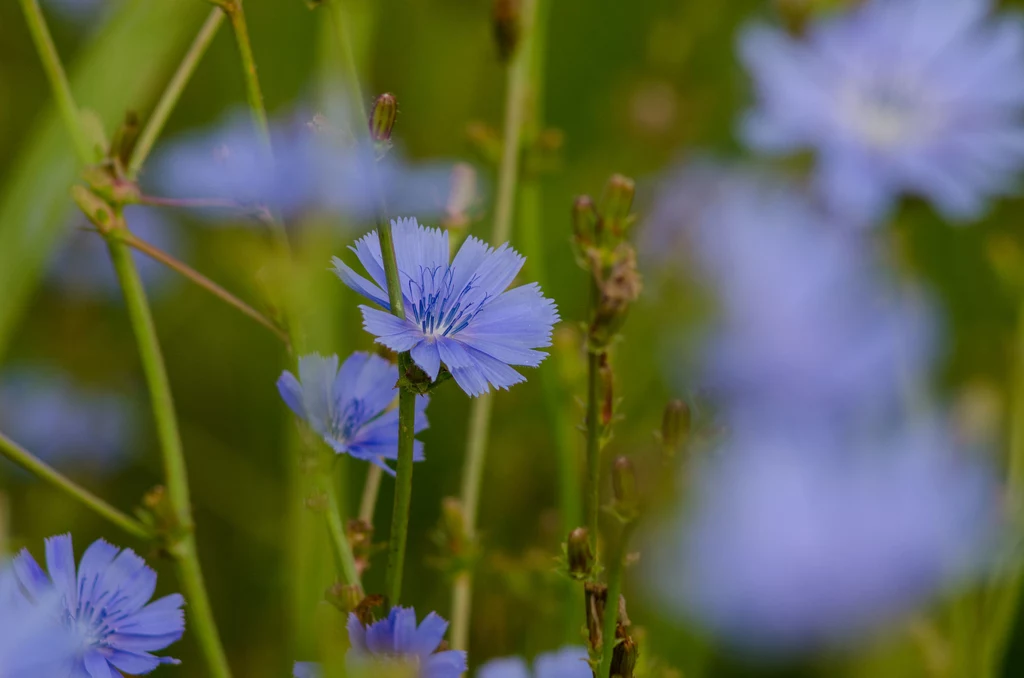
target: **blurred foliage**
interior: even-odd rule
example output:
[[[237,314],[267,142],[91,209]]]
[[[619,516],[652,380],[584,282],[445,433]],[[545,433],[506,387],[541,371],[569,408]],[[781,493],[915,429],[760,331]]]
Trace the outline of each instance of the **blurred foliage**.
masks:
[[[545,122],[565,135],[560,167],[542,179],[549,294],[558,302],[567,332],[585,315],[587,280],[571,259],[569,211],[574,194],[597,192],[612,171],[638,177],[641,215],[658,172],[695,151],[740,156],[733,126],[749,92],[732,50],[736,26],[754,15],[770,16],[770,4],[756,0],[710,3],[693,0],[552,0]],[[273,386],[288,358],[271,335],[193,286],[181,285],[154,302],[193,483],[201,555],[221,631],[238,677],[286,677],[292,660],[307,658],[321,638],[286,644],[291,609],[289,575],[295,523],[288,521],[289,444],[295,429]],[[0,3],[0,298],[0,347],[5,365],[29,360],[57,365],[85,381],[140,392],[138,359],[121,305],[72,299],[39,280],[60,229],[76,228],[66,190],[72,179],[72,147],[58,126],[46,82],[16,3]],[[537,378],[497,396],[480,520],[485,547],[474,617],[471,665],[494,656],[535,653],[572,641],[554,599],[559,543],[554,449]],[[366,93],[395,92],[400,104],[395,139],[415,157],[473,158],[466,127],[477,120],[500,129],[505,75],[492,40],[490,0],[358,0],[357,13]],[[1015,290],[998,274],[1024,252],[1017,201],[1006,201],[982,224],[960,229],[943,224],[926,206],[909,205],[879,245],[892,248],[909,274],[922,277],[939,296],[948,323],[943,386],[954,404],[977,392],[990,396],[996,415],[1005,408]],[[81,25],[48,13],[60,52],[71,68],[82,106],[97,110],[109,126],[128,106],[147,113],[207,8],[200,0],[111,0],[101,17]],[[656,431],[668,400],[691,395],[678,366],[691,359],[680,336],[701,304],[667,287],[654,271],[614,353],[622,417],[608,454],[633,454],[642,481],[654,485],[661,470]],[[627,580],[631,618],[643,628],[642,663],[650,676],[669,676],[656,667],[678,667],[684,676],[924,676],[928,634],[913,625],[854,661],[843,655],[765,673],[711,649],[698,635],[658,616]],[[425,435],[428,462],[416,466],[407,586],[409,604],[447,616],[449,585],[438,567],[434,534],[444,497],[458,494],[469,402],[454,386],[440,390],[430,407],[431,427]],[[314,102],[334,49],[322,47],[325,17],[299,0],[245,0],[259,73],[271,114]],[[354,299],[326,269],[357,231],[323,222],[295,232],[305,280],[295,293],[313,350],[343,353],[370,345],[359,325]],[[97,518],[4,466],[1,473],[12,503],[8,548],[40,548],[42,537],[71,530],[81,545],[98,536],[136,547]],[[173,225],[191,245],[189,263],[247,300],[262,298],[258,275],[266,237],[250,226],[208,228],[177,211]],[[209,123],[244,104],[245,94],[231,34],[221,30],[171,118],[165,138]],[[155,437],[150,430],[138,438],[129,466],[108,472],[82,470],[75,478],[121,507],[133,507],[160,476]],[[557,370],[582,394],[582,355],[571,343],[541,369]],[[349,508],[354,512],[366,469],[342,460]],[[172,651],[185,662],[182,675],[200,675],[197,649],[189,636]],[[385,479],[375,525],[379,540],[387,533],[392,484]],[[304,584],[314,597],[331,584],[328,567]],[[369,591],[381,588],[384,562],[378,555],[366,580]],[[161,592],[175,588],[172,569],[157,560]],[[489,232],[487,218],[474,224],[477,234]],[[1024,656],[1005,675],[1024,672]]]

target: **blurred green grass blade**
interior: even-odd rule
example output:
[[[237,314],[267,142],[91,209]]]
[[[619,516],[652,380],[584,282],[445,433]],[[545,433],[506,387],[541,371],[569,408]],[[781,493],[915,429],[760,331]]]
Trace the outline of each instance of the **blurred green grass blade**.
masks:
[[[9,180],[0,193],[0,358],[4,353],[40,276],[48,255],[66,225],[70,206],[69,189],[78,173],[73,146],[54,105],[50,105],[32,130],[13,165]],[[135,0],[126,4],[83,51],[80,60],[69,69],[77,104],[96,113],[109,132],[127,109],[149,110],[209,9],[205,3],[191,0]]]

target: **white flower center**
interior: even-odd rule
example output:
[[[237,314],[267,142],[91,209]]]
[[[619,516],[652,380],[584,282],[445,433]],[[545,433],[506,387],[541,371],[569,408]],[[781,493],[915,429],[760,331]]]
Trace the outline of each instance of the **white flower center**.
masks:
[[[873,80],[852,83],[842,90],[839,97],[839,113],[843,123],[869,146],[879,150],[888,150],[912,144],[934,133],[936,120],[934,111],[921,87],[905,78],[891,78],[883,81]]]

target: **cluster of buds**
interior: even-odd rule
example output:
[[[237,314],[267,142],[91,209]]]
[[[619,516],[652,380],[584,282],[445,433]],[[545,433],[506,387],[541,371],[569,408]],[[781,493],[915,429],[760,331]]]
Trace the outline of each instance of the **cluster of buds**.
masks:
[[[618,618],[616,624],[615,641],[610,670],[610,676],[622,678],[633,678],[639,654],[639,645],[630,632],[631,623],[626,612],[626,603],[625,598],[620,596],[618,607]]]
[[[128,175],[127,168],[139,134],[139,122],[134,112],[129,112],[108,143],[105,139],[99,121],[95,121],[93,136],[96,140],[98,163],[87,167],[83,172],[84,185],[79,184],[72,188],[72,197],[84,214],[100,232],[106,234],[124,226],[120,209],[125,205],[139,202],[141,196],[137,185]]]
[[[614,645],[609,676],[620,678],[633,678],[639,654],[639,645],[630,632],[631,623],[626,612],[626,602],[624,596],[620,596],[612,610],[617,615],[614,639],[609,639]],[[599,661],[599,653],[603,647],[604,619],[608,611],[608,588],[602,584],[588,582],[585,586],[586,620],[589,647],[591,651],[591,664],[596,666]]]
[[[140,521],[152,530],[156,537],[158,546],[166,554],[174,556],[176,546],[190,528],[181,524],[164,486],[160,485],[151,489],[143,496],[141,504],[135,512]]]
[[[358,519],[353,519],[346,522],[346,536],[350,544],[355,561],[357,572],[362,576],[369,567],[372,555],[381,548],[373,544],[373,526],[364,520]]]
[[[635,189],[633,180],[621,175],[613,175],[607,182],[600,203],[596,205],[590,196],[581,196],[574,201],[573,212],[574,245],[580,265],[591,273],[595,300],[588,332],[591,350],[601,351],[610,344],[621,327],[632,303],[639,297],[642,287],[635,250],[629,242],[630,231],[635,219],[631,212]]]

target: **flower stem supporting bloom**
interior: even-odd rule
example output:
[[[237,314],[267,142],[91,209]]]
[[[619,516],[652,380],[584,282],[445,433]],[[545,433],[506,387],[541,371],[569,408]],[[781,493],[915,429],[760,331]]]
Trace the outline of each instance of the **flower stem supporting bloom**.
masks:
[[[190,620],[212,675],[216,678],[230,678],[231,672],[221,643],[204,583],[196,549],[186,466],[167,374],[147,299],[128,246],[116,230],[106,236],[108,247],[124,296],[148,387],[163,459],[165,480],[169,499],[182,536],[170,547],[177,563],[182,586],[190,605]]]
[[[127,174],[130,179],[136,178],[188,82],[209,45],[217,33],[223,21],[224,13],[221,9],[215,7],[203,25],[161,97],[143,129],[132,152],[127,169]]]
[[[611,678],[611,670],[612,658],[616,642],[616,632],[625,561],[628,551],[628,544],[632,529],[632,523],[626,523],[616,545],[608,558],[607,595],[603,621],[600,670],[597,674],[598,678]]]
[[[400,600],[412,493],[414,429],[416,394],[407,387],[400,390],[399,403],[399,435],[395,495],[391,529],[388,546],[388,561],[386,573],[386,591],[390,606],[397,606]],[[401,354],[399,367],[402,371],[409,362],[407,354]]]
[[[78,501],[129,534],[144,540],[152,539],[154,534],[148,527],[73,482],[2,434],[0,434],[0,454],[35,476]]]
[[[245,17],[242,0],[227,0],[219,4],[223,11],[227,14],[234,33],[239,54],[243,69],[247,99],[251,115],[261,139],[269,151],[271,145],[268,119],[257,73],[256,65]]]
[[[347,584],[362,587],[361,580],[350,543],[341,520],[341,509],[339,503],[336,482],[332,474],[328,472],[323,474],[324,490],[328,500],[328,504],[326,514],[329,533],[337,561]]]
[[[599,413],[601,398],[600,368],[602,353],[592,349],[588,353],[588,364],[586,414],[585,424],[586,426],[587,500],[586,515],[587,525],[595,555],[597,552],[597,536],[599,528],[601,460],[601,444],[602,434]]]

